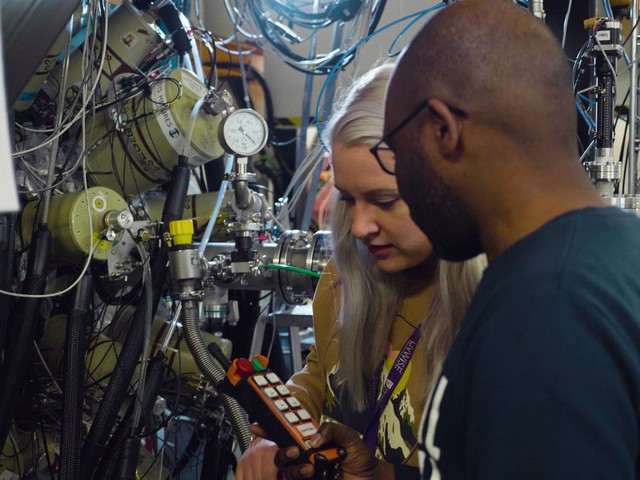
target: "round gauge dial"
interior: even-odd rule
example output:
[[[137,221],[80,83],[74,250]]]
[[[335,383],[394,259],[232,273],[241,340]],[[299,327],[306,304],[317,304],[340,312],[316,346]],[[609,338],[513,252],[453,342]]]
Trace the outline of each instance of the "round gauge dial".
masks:
[[[268,127],[266,122],[262,116],[254,110],[250,109],[240,109],[234,111],[223,120],[219,132],[220,140],[224,149],[231,154],[245,157],[258,153],[266,144],[268,137]]]

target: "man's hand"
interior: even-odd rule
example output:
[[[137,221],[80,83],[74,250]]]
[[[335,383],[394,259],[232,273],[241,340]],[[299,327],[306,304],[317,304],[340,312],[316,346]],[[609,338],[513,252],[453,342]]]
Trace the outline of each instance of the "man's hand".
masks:
[[[266,433],[257,425],[251,425],[251,431],[256,437],[251,443],[238,462],[236,470],[236,480],[274,480],[278,479],[278,470],[274,462],[275,455],[278,450],[277,445],[266,438]]]
[[[313,448],[318,448],[331,443],[336,446],[346,448],[346,457],[341,463],[341,479],[348,480],[393,480],[394,476],[393,466],[377,459],[369,450],[356,431],[344,426],[329,422],[325,422],[321,426],[316,435],[312,438],[310,443]],[[310,464],[291,465],[299,456],[301,451],[296,447],[289,447],[278,450],[274,461],[284,472],[286,480],[298,480],[312,478],[315,472],[314,467]]]

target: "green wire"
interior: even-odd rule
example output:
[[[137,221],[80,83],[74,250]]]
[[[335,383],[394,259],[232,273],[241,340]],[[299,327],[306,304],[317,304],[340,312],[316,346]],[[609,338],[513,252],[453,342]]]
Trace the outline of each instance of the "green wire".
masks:
[[[275,264],[268,264],[266,265],[261,265],[262,268],[276,269],[295,272],[298,273],[310,276],[317,278],[321,278],[321,273],[316,272],[309,270],[297,267],[287,265]]]

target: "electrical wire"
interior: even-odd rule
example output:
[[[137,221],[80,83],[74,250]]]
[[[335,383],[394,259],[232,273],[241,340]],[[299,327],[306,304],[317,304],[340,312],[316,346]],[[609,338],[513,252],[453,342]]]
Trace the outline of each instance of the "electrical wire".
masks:
[[[56,189],[76,173],[78,169],[82,167],[82,179],[89,218],[89,228],[90,238],[93,239],[94,232],[92,223],[90,205],[87,192],[88,186],[87,173],[87,159],[88,151],[92,147],[87,145],[86,136],[92,139],[92,130],[99,113],[106,114],[113,106],[115,111],[118,111],[120,104],[125,101],[138,96],[156,80],[148,80],[141,89],[125,92],[122,96],[118,93],[113,101],[109,99],[96,102],[93,97],[99,92],[101,73],[110,68],[105,56],[107,46],[107,3],[103,1],[98,7],[97,3],[91,2],[90,12],[96,22],[93,30],[87,28],[83,60],[83,66],[82,81],[80,86],[82,93],[75,96],[71,105],[67,107],[62,121],[57,123],[54,129],[40,129],[35,132],[43,134],[51,134],[44,140],[40,142],[40,137],[36,146],[17,151],[14,154],[25,167],[25,171],[28,171],[40,183],[42,175],[29,161],[27,156],[58,140],[62,140],[63,136],[67,131],[75,134],[73,129],[81,125],[81,137],[76,137],[75,141],[81,143],[81,150],[77,157],[67,156],[55,182],[48,187],[38,190],[28,190],[28,193],[38,193],[42,191]],[[102,354],[94,347],[88,358],[93,362],[87,376],[87,381],[93,388],[110,375],[108,374],[101,378],[93,378],[100,376],[95,369],[95,364],[102,365],[111,358],[118,357],[116,341],[111,339],[109,347],[102,350]],[[92,244],[81,273],[76,281],[67,288],[59,292],[36,296],[31,295],[31,297],[41,297],[45,298],[57,296],[67,292],[74,288],[90,266],[96,245]],[[102,325],[107,314],[107,305],[103,304],[95,307],[94,317],[98,328],[93,335],[96,342],[100,340],[100,332],[106,331],[108,325]],[[218,48],[233,52],[224,46],[232,41],[236,43],[240,56],[252,53],[256,49],[246,49],[240,45],[239,40],[242,34],[240,30],[231,41],[210,42],[214,45],[213,53]],[[158,465],[157,474],[162,471],[162,461],[165,451],[171,447],[163,440],[159,440],[160,442],[156,450],[156,457],[154,461]],[[98,25],[104,23],[102,34],[103,41],[100,49],[92,47],[97,47],[96,38]],[[41,454],[41,445],[30,445],[38,451],[33,456],[36,463],[40,456],[40,467],[45,458]],[[141,119],[158,111],[154,107],[149,114],[146,110],[142,115],[129,120],[129,124],[136,119]],[[181,397],[179,393],[176,400],[175,412],[183,409],[182,405],[178,407]],[[52,381],[54,385],[56,381],[49,369],[47,382]],[[114,141],[113,131],[108,131],[109,141]],[[20,297],[25,295],[15,294],[11,292],[2,292],[9,295]],[[70,91],[63,82],[59,89]],[[217,85],[217,71],[213,71],[216,77],[212,84]],[[280,2],[265,2],[264,5],[273,5]],[[35,432],[39,431],[37,422],[33,428]],[[51,407],[47,406],[46,414],[51,413]],[[44,437],[44,422],[40,426]],[[34,130],[25,126],[24,131]],[[287,267],[275,265],[269,268]],[[92,111],[91,120],[86,120]],[[311,20],[302,18],[303,23]],[[242,79],[247,80],[245,71]],[[97,69],[87,67],[98,65]],[[178,377],[178,392],[180,387],[180,381]],[[51,435],[49,435],[49,446],[51,443]],[[98,15],[101,7],[103,14]],[[93,34],[93,43],[89,40]],[[131,178],[126,178],[127,182],[131,182]],[[49,449],[45,447],[45,456]],[[319,60],[321,65],[326,60]],[[45,445],[48,440],[43,438]],[[144,432],[148,434],[153,434],[153,432]],[[181,358],[178,354],[178,363]],[[42,380],[46,377],[41,374]],[[51,462],[47,455],[46,460]],[[304,68],[309,68],[305,63]],[[331,66],[330,62],[325,64]]]
[[[595,122],[591,117],[584,109],[579,99],[576,99],[576,105],[580,116],[585,122],[589,128],[589,133],[591,134],[596,128],[596,124]]]
[[[275,264],[269,263],[271,264],[261,264],[259,267],[269,269],[274,269],[293,272],[298,273],[316,278],[321,278],[321,273],[293,266],[281,264]]]
[[[281,221],[285,220],[284,216],[288,214],[288,211],[293,210],[306,190],[306,186],[311,178],[317,166],[324,156],[324,151],[321,145],[316,144],[310,153],[305,157],[293,176],[283,194],[283,198],[289,198],[287,209],[282,209],[279,213],[278,219]]]
[[[13,158],[19,157],[29,153],[33,152],[50,144],[60,137],[66,132],[80,119],[84,119],[84,112],[96,91],[100,82],[100,76],[98,75],[90,91],[89,95],[84,96],[85,100],[80,110],[66,126],[62,128],[48,139],[37,146],[26,150],[18,151],[11,154]],[[101,58],[97,72],[103,72],[107,49],[107,42],[103,41],[101,47]],[[106,40],[108,33],[108,15],[104,15],[103,36]],[[86,86],[83,82],[83,92]]]
[[[89,200],[86,161],[86,156],[82,156],[83,176],[83,182],[85,201],[87,208],[87,215],[89,229],[90,249],[83,267],[80,273],[74,282],[66,288],[57,292],[39,295],[33,295],[11,292],[0,290],[0,294],[8,295],[12,297],[27,298],[52,298],[69,292],[81,281],[89,267],[97,245],[93,241],[93,222],[91,208],[91,204]],[[80,111],[82,122],[81,121],[82,133],[82,150],[86,150],[86,120],[85,116],[86,112],[84,108]],[[85,83],[82,90],[83,94],[83,101],[88,104],[87,96],[89,95]],[[93,95],[93,88],[92,91],[90,95]]]
[[[562,36],[562,46],[563,50],[565,48],[568,25],[572,7],[572,1],[574,0],[569,0],[569,1],[566,13],[564,18]]]
[[[275,311],[275,296],[271,294],[271,297],[269,301],[262,311],[259,313],[258,317],[262,316],[267,308],[268,307],[271,314],[269,316],[272,321],[272,332],[271,339],[269,343],[269,347],[266,355],[267,359],[271,360],[271,355],[274,343],[277,337],[277,318],[275,314],[272,313]],[[259,346],[260,348],[263,346]]]
[[[630,30],[630,33],[627,35],[622,43],[622,46],[623,48],[632,36],[634,31],[635,31],[638,26],[638,24],[640,21],[640,15]]]
[[[299,8],[272,0],[257,0],[237,1],[232,5],[230,0],[226,0],[225,5],[236,29],[236,35],[241,34],[251,41],[257,42],[280,58],[292,67],[310,74],[318,75],[326,75],[333,66],[343,50],[356,38],[367,34],[371,25],[371,18],[380,18],[376,14],[385,2],[366,0],[352,3],[348,7],[342,2],[335,0],[328,2],[319,2],[318,12],[306,12]],[[318,53],[308,57],[300,55],[287,45],[298,45],[312,38],[314,33],[337,22],[348,24],[345,41],[341,47],[326,53]],[[296,29],[311,32],[298,35]]]
[[[61,395],[63,391],[55,379],[44,358],[38,345],[35,339],[33,342],[34,348],[41,363],[48,375],[52,383],[56,388]]]
[[[153,309],[151,302],[153,297],[152,284],[152,274],[149,262],[149,256],[146,251],[139,242],[135,243],[142,260],[143,276],[143,280],[146,291],[147,306],[148,318],[144,318],[143,343],[140,362],[141,367],[138,384],[136,390],[136,403],[134,407],[134,411],[132,425],[132,431],[135,432],[140,422],[140,417],[142,414],[142,400],[144,395],[146,375],[148,363],[148,346],[150,342],[151,333],[150,332],[152,318],[151,313]]]
[[[396,20],[382,27],[371,34],[361,39],[354,45],[344,52],[341,58],[332,69],[326,79],[319,93],[318,100],[316,104],[316,125],[320,142],[325,151],[329,152],[330,150],[323,142],[321,119],[320,111],[321,101],[327,88],[330,83],[333,76],[339,69],[343,67],[342,60],[348,56],[354,54],[360,46],[368,42],[368,40],[378,35],[396,25],[415,17],[420,19],[433,12],[445,7],[445,3],[441,3],[427,9],[416,12]]]
[[[612,64],[608,57],[609,56],[605,54],[605,51],[600,41],[597,36],[598,35],[594,35],[594,39],[600,48],[600,49],[605,60],[612,74],[612,78],[614,83],[614,93],[618,91],[617,77],[617,73],[615,68]]]
[[[99,104],[99,105],[92,104],[91,126],[88,138],[92,138],[96,119],[95,112],[112,105],[116,105],[129,99],[136,97],[145,91],[145,86],[148,90],[156,83],[162,81],[169,81],[177,85],[178,90],[175,98],[164,103],[155,102],[150,97],[150,101],[164,107],[169,106],[179,99],[182,94],[182,85],[176,80],[170,77],[163,77],[152,80],[145,80],[144,85],[133,90],[126,95],[111,102]],[[39,193],[56,188],[64,183],[76,172],[82,161],[84,155],[87,155],[86,144],[80,152],[74,165],[67,169],[65,169],[66,164],[72,154],[76,144],[74,143],[70,150],[62,170],[58,176],[59,180],[49,187],[45,187],[37,189],[19,190],[19,193]],[[38,183],[43,184],[40,178],[40,173],[33,167],[21,156],[22,166],[28,170],[32,175],[32,179]],[[33,132],[38,132],[38,130],[26,128]]]
[[[201,108],[204,104],[207,99],[207,94],[198,99],[195,103],[191,113],[187,130],[187,134],[183,145],[182,154],[183,156],[188,158],[190,156],[189,153],[191,149],[191,142],[193,133],[195,129],[196,121]]]
[[[396,45],[408,30],[412,27],[419,21],[424,17],[419,15],[407,25],[401,31],[395,38],[387,51],[387,57],[391,58],[396,57],[401,54],[401,50],[399,50],[394,53],[392,52]]]

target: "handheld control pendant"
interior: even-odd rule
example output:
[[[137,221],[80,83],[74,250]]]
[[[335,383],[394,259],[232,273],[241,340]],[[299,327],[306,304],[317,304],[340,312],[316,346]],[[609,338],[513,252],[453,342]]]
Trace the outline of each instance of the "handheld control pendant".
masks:
[[[326,445],[318,449],[311,448],[308,442],[320,427],[275,373],[267,369],[268,359],[261,355],[256,355],[252,361],[245,359],[235,359],[231,364],[221,352],[216,352],[217,345],[211,344],[210,350],[227,371],[226,381],[220,386],[230,395],[237,399],[253,421],[257,422],[267,433],[269,438],[280,447],[297,446],[301,452],[298,463],[310,463],[314,465],[316,479],[338,479],[339,463],[347,455],[344,449]],[[220,357],[224,357],[223,364]]]

